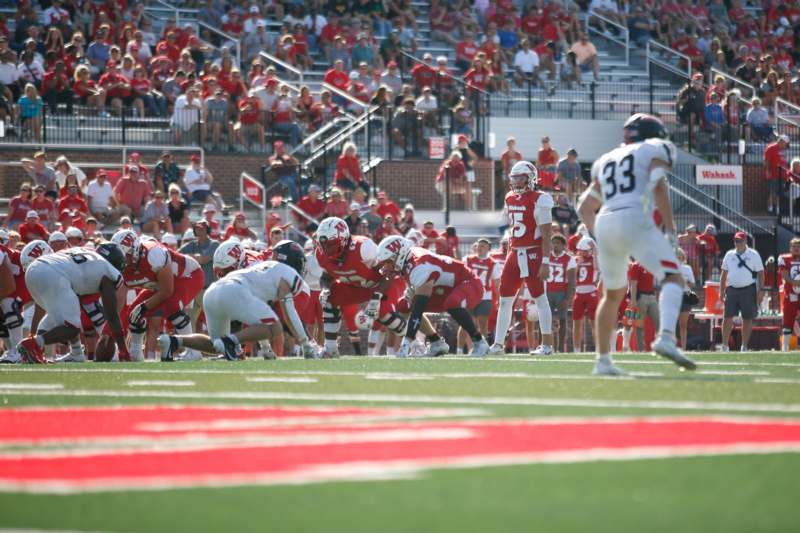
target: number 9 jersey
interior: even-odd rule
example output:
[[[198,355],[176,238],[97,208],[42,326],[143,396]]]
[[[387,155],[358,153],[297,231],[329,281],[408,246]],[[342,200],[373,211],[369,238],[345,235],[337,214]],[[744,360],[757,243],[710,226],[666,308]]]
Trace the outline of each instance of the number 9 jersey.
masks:
[[[651,165],[654,160],[661,160],[671,167],[675,162],[677,153],[675,147],[669,140],[651,138],[640,142],[623,145],[607,153],[594,162],[591,171],[591,178],[599,182],[603,197],[603,206],[600,213],[611,212],[623,209],[633,208],[651,219],[654,207],[653,190],[657,182],[651,180]]]

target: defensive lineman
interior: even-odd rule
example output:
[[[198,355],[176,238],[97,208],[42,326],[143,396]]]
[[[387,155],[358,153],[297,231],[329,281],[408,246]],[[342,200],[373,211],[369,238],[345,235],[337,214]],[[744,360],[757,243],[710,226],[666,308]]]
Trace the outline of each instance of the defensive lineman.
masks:
[[[695,369],[695,363],[683,355],[676,345],[675,330],[683,294],[684,282],[675,252],[676,238],[667,180],[667,173],[676,158],[676,148],[667,139],[667,133],[661,121],[652,116],[640,113],[630,117],[623,126],[624,144],[599,158],[591,168],[592,184],[581,197],[579,213],[588,230],[595,235],[598,249],[598,260],[604,288],[596,319],[597,357],[594,375],[620,375],[624,372],[614,365],[610,353],[610,342],[616,323],[618,309],[626,290],[628,257],[632,256],[662,284],[659,305],[661,320],[659,335],[652,345],[654,352],[673,361],[685,369]],[[659,210],[667,234],[657,228],[653,216],[654,207]]]

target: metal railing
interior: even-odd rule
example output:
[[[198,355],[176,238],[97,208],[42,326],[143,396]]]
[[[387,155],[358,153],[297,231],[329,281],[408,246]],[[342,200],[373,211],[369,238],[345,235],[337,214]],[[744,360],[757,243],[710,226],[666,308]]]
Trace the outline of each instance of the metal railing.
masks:
[[[44,143],[31,145],[26,143],[2,143],[1,148],[6,149],[17,148],[22,149],[39,150],[49,152],[76,150],[121,151],[119,166],[125,165],[128,161],[128,153],[137,152],[141,154],[152,152],[160,155],[163,151],[176,152],[186,152],[192,154],[200,154],[201,164],[205,165],[205,150],[200,147],[196,147],[161,145],[142,145],[134,147],[129,145],[107,145],[99,146],[92,144],[74,144]],[[94,163],[88,162],[84,163],[72,161],[73,165],[82,168],[109,168],[109,165],[117,165],[108,163]],[[0,166],[19,166],[19,161],[0,161]],[[188,167],[188,163],[177,165],[182,168]]]
[[[593,33],[623,48],[622,53],[626,65],[630,65],[630,38],[628,28],[593,11],[589,11],[586,16],[586,26],[588,33]],[[614,28],[619,32],[619,36],[609,33],[602,28],[605,24]],[[593,19],[601,21],[600,28],[593,26],[592,23]]]
[[[692,76],[692,62],[690,57],[652,39],[647,42],[646,53],[648,74],[652,63],[664,69],[669,70],[688,79]]]
[[[709,71],[708,86],[713,85],[716,77],[719,76],[723,77],[726,81],[727,90],[738,89],[741,93],[743,97],[749,99],[756,95],[756,88],[752,85],[713,66]]]
[[[259,57],[265,60],[269,63],[272,63],[283,69],[285,71],[293,74],[297,79],[301,86],[304,82],[303,73],[300,69],[264,51],[259,52]]]
[[[199,28],[205,29],[222,39],[224,39],[223,44],[218,46],[213,43],[207,43],[217,49],[220,54],[222,54],[222,47],[227,46],[235,48],[235,52],[236,64],[238,68],[242,68],[241,44],[241,40],[227,33],[204,22],[198,20],[196,23]]]

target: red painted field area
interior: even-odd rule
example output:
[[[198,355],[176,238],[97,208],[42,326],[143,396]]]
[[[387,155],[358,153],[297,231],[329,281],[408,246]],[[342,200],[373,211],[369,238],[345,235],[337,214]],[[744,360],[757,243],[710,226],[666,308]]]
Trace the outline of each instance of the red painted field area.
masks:
[[[640,459],[712,454],[759,453],[800,450],[800,422],[763,419],[694,418],[635,419],[436,420],[459,413],[434,409],[369,409],[351,408],[154,406],[148,407],[36,409],[0,409],[0,489],[9,491],[60,492],[316,482],[336,480],[377,479],[409,476],[431,468],[461,468],[524,463]]]

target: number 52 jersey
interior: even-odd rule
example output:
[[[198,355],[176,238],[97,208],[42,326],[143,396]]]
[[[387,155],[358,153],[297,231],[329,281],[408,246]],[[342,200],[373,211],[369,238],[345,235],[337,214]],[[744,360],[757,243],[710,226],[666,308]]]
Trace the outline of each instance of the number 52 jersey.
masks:
[[[677,155],[676,148],[670,141],[652,138],[642,142],[622,145],[600,157],[592,166],[591,174],[592,180],[598,180],[603,197],[603,206],[600,212],[610,212],[632,208],[638,213],[651,218],[654,207],[653,192],[656,182],[651,180],[650,167],[654,160],[662,161],[671,167],[674,163]]]

